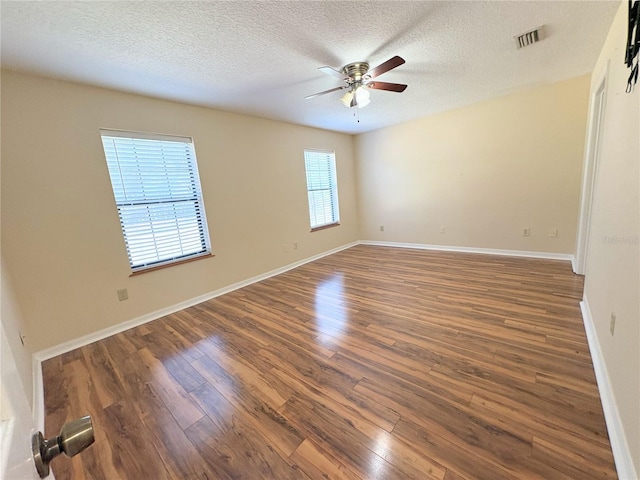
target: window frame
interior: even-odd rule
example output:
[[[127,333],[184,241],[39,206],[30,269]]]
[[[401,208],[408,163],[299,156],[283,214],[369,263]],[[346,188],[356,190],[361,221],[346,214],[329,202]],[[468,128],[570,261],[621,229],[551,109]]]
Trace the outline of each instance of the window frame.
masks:
[[[131,276],[212,256],[211,245],[202,189],[198,168],[194,141],[192,137],[101,128],[99,133],[108,171],[109,178],[127,254]],[[147,141],[158,142],[170,142],[184,144],[184,156],[178,151],[178,162],[167,163],[168,152],[158,144],[152,146],[162,159],[162,166],[142,173],[139,183],[125,182],[122,171],[126,160],[121,160],[117,153],[117,137],[133,141],[131,147],[135,151],[135,142],[139,141],[138,149]],[[127,196],[126,187],[138,186],[143,192],[145,183],[149,186],[151,180],[149,176],[163,171],[168,175],[167,170],[175,166],[180,170],[175,174],[189,177],[188,185],[178,196],[169,192],[172,186],[167,180],[167,190],[156,189],[155,194],[167,192],[167,196],[161,199],[155,198],[153,194],[134,192],[129,200],[122,199],[122,195]],[[164,245],[167,238],[159,239],[162,228],[157,218],[164,215],[166,222],[175,222],[173,235],[168,235],[173,249],[183,250],[183,243],[199,244],[201,248],[188,248],[189,252],[168,255],[158,252]],[[140,249],[145,245],[152,245],[157,257],[152,260],[147,259],[135,261],[132,248]],[[146,217],[144,221],[139,223],[127,222],[127,208],[134,209],[146,206]],[[148,170],[152,157],[132,153],[130,157],[128,166],[144,167],[145,161]],[[141,240],[137,230],[142,223],[149,228],[143,235],[150,235],[153,240]],[[110,158],[105,142],[112,140],[115,158]],[[112,174],[112,165],[117,169],[118,175],[114,181]],[[142,194],[145,198],[134,199]],[[185,221],[189,223],[188,227],[183,226]],[[183,148],[175,145],[171,149]],[[118,194],[115,187],[120,187]],[[140,214],[141,219],[145,214]],[[149,191],[155,191],[153,187]]]
[[[305,172],[306,186],[310,231],[312,232],[340,225],[340,215],[338,191],[337,166],[335,151],[331,150],[310,148],[304,148]],[[307,154],[314,155],[325,155],[329,156],[328,165],[329,163],[329,182],[330,184],[328,189],[319,189],[311,190],[308,161]],[[318,220],[313,209],[314,206],[310,196],[310,191],[329,190],[331,211],[332,220],[330,222],[314,224],[314,219]]]

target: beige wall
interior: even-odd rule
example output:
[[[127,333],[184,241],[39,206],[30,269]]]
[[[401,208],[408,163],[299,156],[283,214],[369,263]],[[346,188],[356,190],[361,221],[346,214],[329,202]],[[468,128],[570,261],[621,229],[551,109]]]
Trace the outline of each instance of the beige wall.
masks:
[[[2,346],[7,345],[7,352],[3,349],[0,353],[2,358],[0,364],[2,384],[0,386],[0,421],[14,414],[10,405],[10,394],[4,393],[5,388],[12,388],[17,385],[21,385],[25,397],[29,403],[29,410],[33,407],[32,349],[22,343],[21,337],[26,331],[27,327],[18,304],[15,298],[12,282],[9,276],[4,258],[0,257],[0,319],[2,326],[2,336],[6,335],[7,344],[2,339]],[[0,235],[0,253],[2,253],[1,242],[1,232]],[[3,134],[0,130],[0,146]],[[16,397],[18,392],[12,392]],[[7,378],[17,376],[18,378]],[[2,170],[0,162],[0,171]]]
[[[2,75],[2,254],[27,326],[27,345],[34,352],[181,302],[359,239],[352,136],[196,107],[5,71]],[[99,134],[100,127],[190,136],[194,137],[214,257],[131,277]],[[310,147],[336,150],[341,218],[341,226],[309,233],[303,149]],[[127,287],[130,300],[119,302],[115,291]],[[283,243],[299,242],[299,250],[283,251]]]
[[[640,84],[631,95],[624,92],[629,71],[623,64],[628,3],[623,0],[592,75],[591,94],[595,94],[609,62],[609,72],[606,82],[605,105],[592,211],[586,263],[585,299],[589,306],[615,399],[637,474],[640,472],[640,240]],[[613,311],[616,315],[616,324],[614,337],[609,332],[610,316]]]
[[[29,409],[33,407],[32,350],[27,346],[22,344],[20,337],[21,333],[26,331],[26,324],[14,295],[11,281],[7,274],[4,259],[1,266],[1,321],[3,328],[2,333],[7,335],[7,344],[10,351],[2,351],[2,361],[0,365],[3,383],[1,389],[8,388],[4,383],[6,376],[16,375],[18,379],[11,379],[11,385],[21,385],[29,404]],[[6,402],[10,399],[6,395],[0,395],[0,420],[6,419],[7,411],[11,409]]]
[[[574,251],[588,100],[589,77],[585,76],[559,83],[543,86],[361,135],[356,140],[361,233],[363,239],[396,242],[573,254]],[[522,227],[531,228],[531,237],[522,237]],[[549,238],[550,229],[558,229],[558,238]],[[445,226],[445,234],[440,233],[440,226]]]

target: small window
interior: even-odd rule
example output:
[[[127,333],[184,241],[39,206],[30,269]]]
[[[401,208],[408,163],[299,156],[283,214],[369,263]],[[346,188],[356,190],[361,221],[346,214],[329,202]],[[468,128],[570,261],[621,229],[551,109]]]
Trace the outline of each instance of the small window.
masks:
[[[136,272],[210,254],[210,244],[195,153],[192,138],[106,130],[100,130],[109,173],[132,272]]]
[[[312,230],[339,224],[339,212],[337,183],[334,152],[317,150],[304,150],[307,185],[310,223]]]

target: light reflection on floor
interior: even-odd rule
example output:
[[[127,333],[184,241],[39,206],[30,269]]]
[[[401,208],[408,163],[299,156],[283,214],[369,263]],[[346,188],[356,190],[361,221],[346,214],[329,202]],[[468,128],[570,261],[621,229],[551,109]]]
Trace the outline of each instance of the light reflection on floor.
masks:
[[[338,344],[345,333],[347,333],[349,325],[349,317],[348,312],[344,305],[344,279],[342,273],[335,273],[318,286],[315,293],[315,317],[314,319],[318,333],[317,340],[325,346],[332,346]]]
[[[375,478],[388,478],[388,472],[386,471],[388,466],[387,457],[391,452],[389,442],[393,442],[393,439],[389,433],[381,429],[370,447],[372,451],[370,464],[369,467],[369,473]]]

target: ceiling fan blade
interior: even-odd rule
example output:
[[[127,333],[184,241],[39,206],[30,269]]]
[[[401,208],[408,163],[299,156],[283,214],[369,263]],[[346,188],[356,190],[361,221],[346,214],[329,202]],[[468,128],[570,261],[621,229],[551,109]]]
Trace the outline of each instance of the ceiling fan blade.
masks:
[[[325,66],[317,68],[321,71],[326,74],[339,78],[343,80],[347,78],[348,78],[348,76],[332,67],[328,66]]]
[[[367,74],[370,78],[374,78],[384,73],[405,63],[405,60],[399,56],[395,56],[390,59],[374,68],[369,70]]]
[[[407,85],[405,84],[391,83],[387,82],[373,81],[366,84],[368,88],[383,90],[391,91],[400,93],[407,89]]]
[[[342,86],[331,89],[317,93],[305,97],[305,100],[313,98],[330,93],[341,90],[347,88],[347,85],[343,85],[345,86]]]

